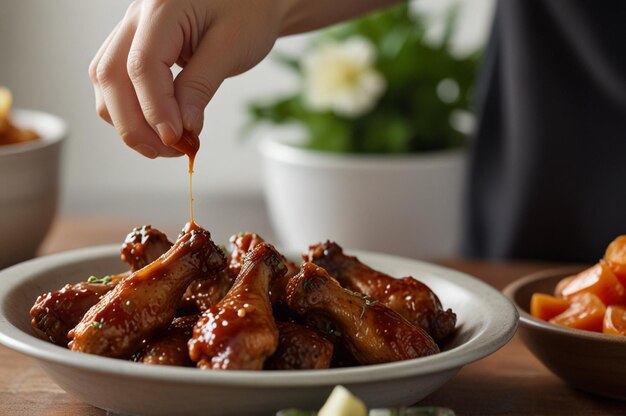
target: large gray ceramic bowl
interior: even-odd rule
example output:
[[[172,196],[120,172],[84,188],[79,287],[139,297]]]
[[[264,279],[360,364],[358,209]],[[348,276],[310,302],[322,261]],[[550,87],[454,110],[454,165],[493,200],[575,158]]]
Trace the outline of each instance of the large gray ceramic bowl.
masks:
[[[441,353],[432,356],[393,363],[349,368],[299,371],[207,371],[190,368],[153,366],[73,352],[37,338],[30,326],[29,310],[38,294],[62,287],[66,283],[80,281],[91,275],[104,275],[123,271],[117,246],[105,246],[78,250],[36,259],[14,266],[0,273],[0,343],[35,359],[58,385],[80,399],[97,407],[120,413],[155,415],[195,414],[214,415],[270,415],[282,408],[319,408],[336,384],[341,384],[363,399],[370,408],[413,404],[438,388],[455,375],[462,366],[485,357],[502,347],[513,335],[517,327],[518,315],[513,305],[498,291],[479,280],[465,274],[438,266],[398,257],[362,252],[356,253],[361,260],[378,269],[396,276],[413,275],[429,285],[440,297],[445,308],[451,307],[458,315],[458,327],[453,337]]]
[[[571,386],[594,394],[626,400],[626,336],[610,335],[565,327],[547,322],[529,315],[530,299],[535,292],[553,294],[556,284],[565,277],[578,273],[584,269],[580,267],[568,267],[537,272],[515,281],[504,289],[504,294],[514,302],[520,312],[520,336],[531,352],[551,371]]]
[[[48,231],[56,213],[59,194],[59,183],[62,145],[67,135],[67,128],[65,122],[56,116],[42,112],[27,110],[12,110],[12,119],[18,127],[35,130],[41,138],[34,141],[0,146],[0,269],[33,257]]]

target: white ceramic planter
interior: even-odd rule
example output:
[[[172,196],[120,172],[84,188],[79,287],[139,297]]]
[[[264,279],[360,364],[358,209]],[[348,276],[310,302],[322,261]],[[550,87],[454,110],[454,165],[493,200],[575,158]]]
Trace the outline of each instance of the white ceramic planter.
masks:
[[[266,137],[260,144],[263,166],[265,196],[274,229],[282,245],[290,249],[302,251],[315,242],[331,239],[348,248],[369,250],[423,259],[446,257],[457,254],[461,224],[461,199],[466,157],[465,151],[451,151],[399,156],[367,156],[331,154],[298,148],[271,137]]]

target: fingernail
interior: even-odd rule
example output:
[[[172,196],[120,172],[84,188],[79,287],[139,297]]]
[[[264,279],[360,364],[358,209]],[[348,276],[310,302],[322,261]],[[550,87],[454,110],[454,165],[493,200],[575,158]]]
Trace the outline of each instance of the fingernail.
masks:
[[[159,136],[161,140],[164,144],[169,145],[175,144],[179,140],[173,128],[167,122],[163,122],[156,125],[155,127]]]
[[[144,144],[139,144],[135,146],[134,145],[133,149],[144,156],[153,159],[157,157],[158,153],[152,146]]]
[[[186,107],[183,113],[183,124],[185,129],[193,131],[198,134],[201,127],[203,114],[203,110],[193,105],[191,105]]]

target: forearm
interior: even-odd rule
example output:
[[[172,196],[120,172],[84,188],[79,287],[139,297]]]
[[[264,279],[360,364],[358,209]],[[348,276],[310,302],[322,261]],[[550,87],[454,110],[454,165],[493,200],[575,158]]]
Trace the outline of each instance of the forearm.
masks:
[[[305,32],[317,29],[362,15],[380,8],[399,3],[403,0],[285,0],[285,15],[280,36],[283,36]]]

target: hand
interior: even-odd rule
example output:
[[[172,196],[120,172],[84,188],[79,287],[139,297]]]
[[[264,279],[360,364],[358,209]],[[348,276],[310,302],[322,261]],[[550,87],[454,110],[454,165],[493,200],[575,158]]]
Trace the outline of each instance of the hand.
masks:
[[[97,113],[105,120],[114,126],[125,143],[143,155],[152,158],[159,156],[180,156],[180,152],[171,147],[178,142],[184,129],[199,133],[203,125],[204,109],[224,79],[241,73],[253,67],[268,54],[278,36],[310,30],[346,19],[398,1],[393,0],[135,0],[129,7],[125,16],[105,41],[91,63],[89,72],[95,91]],[[184,68],[174,80],[171,68],[175,63]]]
[[[270,50],[281,31],[281,25],[286,9],[281,0],[135,0],[129,7],[125,16],[105,41],[91,63],[89,72],[95,91],[97,113],[105,120],[114,126],[125,143],[148,158],[178,156],[182,153],[170,147],[178,142],[184,128],[199,133],[203,125],[204,109],[224,79],[241,73],[256,65]],[[174,80],[170,69],[175,63],[184,68]]]

